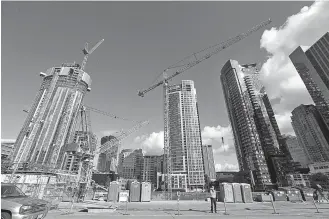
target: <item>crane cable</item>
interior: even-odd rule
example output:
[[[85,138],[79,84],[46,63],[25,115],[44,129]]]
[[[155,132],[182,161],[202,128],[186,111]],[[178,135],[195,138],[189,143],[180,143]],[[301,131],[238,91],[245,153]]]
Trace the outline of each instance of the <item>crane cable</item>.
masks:
[[[137,123],[138,121],[125,118],[117,116],[113,114],[103,111],[100,110],[89,106],[84,105],[85,108],[96,113],[97,113],[107,116],[112,117],[112,118],[121,120],[133,122]]]

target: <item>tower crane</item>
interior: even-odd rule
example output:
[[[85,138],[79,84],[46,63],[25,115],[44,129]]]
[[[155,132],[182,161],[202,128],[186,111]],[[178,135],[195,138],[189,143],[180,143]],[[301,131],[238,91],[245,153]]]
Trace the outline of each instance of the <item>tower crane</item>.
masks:
[[[88,56],[96,49],[97,49],[104,40],[105,39],[103,39],[99,41],[92,49],[88,50],[88,43],[85,43],[85,48],[82,50],[84,54],[85,55],[81,65],[81,70],[85,70],[84,69],[88,59]]]
[[[169,117],[168,113],[169,109],[168,92],[168,83],[170,80],[198,64],[217,54],[223,50],[247,37],[253,33],[257,31],[271,23],[270,19],[255,26],[246,32],[238,35],[226,41],[214,45],[204,49],[185,58],[173,65],[169,67],[162,72],[163,79],[157,83],[146,89],[138,92],[139,97],[144,97],[145,94],[151,91],[161,85],[163,85],[164,116],[164,156],[166,167],[165,166],[166,172],[165,183],[167,186],[168,195],[167,199],[171,199],[172,195],[171,174],[172,176],[171,157],[169,145],[169,123],[168,119]],[[174,72],[169,76],[169,71]]]

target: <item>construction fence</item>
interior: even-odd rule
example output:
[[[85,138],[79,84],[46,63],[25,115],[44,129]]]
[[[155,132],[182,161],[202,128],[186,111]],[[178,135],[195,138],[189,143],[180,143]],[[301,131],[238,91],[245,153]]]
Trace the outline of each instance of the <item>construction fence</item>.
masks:
[[[44,175],[22,174],[16,174],[11,182],[13,183],[19,188],[28,196],[45,200],[51,203],[52,208],[56,208],[60,202],[65,201],[77,201],[79,191],[79,187],[76,182],[74,175]],[[1,174],[1,183],[6,183],[10,182],[11,174]],[[93,195],[92,189],[88,189],[85,193],[84,199],[87,200],[92,199]]]

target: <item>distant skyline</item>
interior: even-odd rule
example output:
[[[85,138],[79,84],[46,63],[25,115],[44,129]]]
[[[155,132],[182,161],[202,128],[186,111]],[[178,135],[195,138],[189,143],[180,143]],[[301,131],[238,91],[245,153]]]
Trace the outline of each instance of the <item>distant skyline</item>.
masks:
[[[197,92],[203,143],[213,145],[215,161],[217,170],[237,170],[235,151],[219,77],[222,66],[229,58],[244,63],[258,63],[262,65],[263,80],[275,111],[282,133],[292,133],[290,118],[292,109],[301,104],[313,103],[296,71],[290,62],[288,56],[298,45],[310,46],[328,30],[329,10],[329,1],[311,2],[2,2],[2,71],[1,139],[16,139],[26,117],[22,109],[29,109],[40,86],[39,72],[66,62],[81,62],[83,58],[82,49],[87,41],[92,46],[101,39],[105,39],[102,45],[89,57],[86,68],[92,79],[91,92],[85,97],[85,104],[94,108],[134,120],[150,119],[150,124],[129,137],[123,143],[123,148],[135,148],[140,147],[149,154],[160,154],[163,146],[163,112],[162,87],[157,88],[147,94],[144,98],[138,97],[137,90],[147,89],[162,70],[185,57],[204,48],[228,39],[270,18],[273,20],[270,25],[175,78],[171,83],[177,84],[184,80],[194,80]],[[93,130],[99,138],[123,129],[130,129],[134,124],[130,122],[112,119],[92,112],[91,117]],[[221,147],[221,137],[225,138],[225,145]]]

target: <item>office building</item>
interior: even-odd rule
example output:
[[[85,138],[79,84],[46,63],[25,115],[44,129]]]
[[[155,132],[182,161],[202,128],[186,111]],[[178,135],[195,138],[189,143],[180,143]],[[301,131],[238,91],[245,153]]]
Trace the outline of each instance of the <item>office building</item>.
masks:
[[[302,187],[310,187],[311,185],[309,178],[311,176],[308,174],[293,173],[295,174],[291,174],[287,175],[287,178],[289,185],[293,186]]]
[[[329,131],[323,119],[317,109],[314,105],[300,105],[293,110],[291,119],[293,128],[296,134],[296,136],[300,145],[305,151],[308,158],[311,163],[316,162],[322,162],[329,161]]]
[[[96,168],[98,172],[110,172],[106,170],[109,170],[109,163],[107,163],[107,157],[105,153],[100,153],[98,157],[97,166],[97,168]]]
[[[162,155],[160,156],[144,156],[143,167],[143,181],[148,182],[149,182],[155,187],[153,188],[157,188],[158,184],[159,184],[158,179],[158,175],[163,173],[163,157]]]
[[[107,147],[106,148],[110,149],[104,153],[100,154],[98,159],[97,170],[100,172],[108,172],[112,171],[113,172],[117,172],[119,155],[119,151],[118,151],[121,145],[120,143],[115,136],[109,135],[111,136],[105,136],[101,138],[101,148]]]
[[[312,174],[318,173],[322,173],[328,176],[329,178],[329,162],[314,162],[316,163],[309,164],[310,172]]]
[[[298,162],[300,163],[302,168],[306,168],[310,162],[306,154],[306,151],[300,145],[296,136],[289,135],[285,135],[283,136],[286,142],[289,152],[290,153],[293,160],[293,161]]]
[[[62,167],[65,150],[64,145],[73,141],[74,133],[72,130],[75,126],[76,118],[86,93],[91,90],[91,78],[86,72],[82,71],[79,64],[64,64],[60,67],[49,68],[45,73],[39,73],[43,77],[43,81],[25,121],[15,143],[15,149],[13,159],[15,163],[22,163],[29,162],[58,168]]]
[[[295,49],[289,56],[298,73],[303,81],[309,93],[319,112],[323,118],[327,126],[329,127],[329,33],[327,32],[324,36],[319,39],[316,43],[311,46],[308,50],[304,51],[300,46]]]
[[[213,152],[212,145],[204,145],[202,146],[203,160],[205,176],[206,174],[209,178],[210,179],[215,180],[216,178],[215,166]]]
[[[194,82],[189,80],[183,80],[181,84],[168,86],[169,110],[169,144],[172,162],[172,189],[185,189],[192,190],[204,187],[204,171],[202,155],[202,145],[197,100],[196,90],[194,86]]]
[[[125,149],[123,150],[122,150],[119,156],[119,160],[118,171],[119,177],[125,179],[132,179],[141,180],[143,176],[143,156],[142,149],[138,149],[134,150],[130,149]]]
[[[216,172],[216,180],[218,180],[224,182],[234,182],[234,179],[237,174],[239,174],[239,172],[234,172],[222,171],[218,171],[220,172]]]
[[[235,143],[235,147],[240,171],[252,172],[251,179],[254,181],[256,190],[262,190],[271,187],[275,184],[282,186],[287,184],[285,174],[292,170],[286,167],[290,165],[289,156],[285,155],[284,151],[286,147],[283,140],[279,129],[269,100],[264,87],[260,82],[258,78],[258,71],[255,64],[240,65],[236,60],[229,60],[224,66],[221,71],[221,81],[227,109],[233,132]]]

